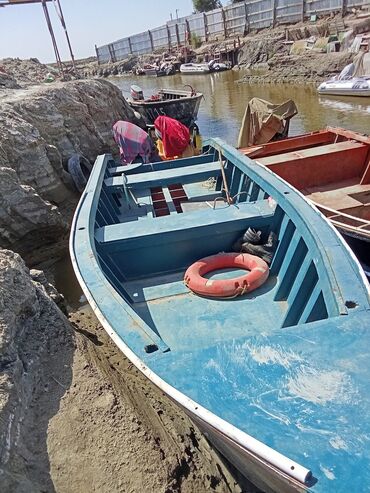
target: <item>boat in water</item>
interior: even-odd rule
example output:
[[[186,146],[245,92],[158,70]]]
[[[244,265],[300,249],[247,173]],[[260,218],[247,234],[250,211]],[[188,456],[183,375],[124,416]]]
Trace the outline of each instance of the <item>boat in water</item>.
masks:
[[[153,125],[155,120],[159,116],[164,115],[176,119],[185,125],[190,127],[197,118],[200,104],[203,97],[202,93],[197,92],[192,88],[188,90],[160,89],[157,93],[146,99],[143,96],[142,90],[137,86],[132,86],[131,93],[132,99],[127,100],[129,104],[135,111],[139,112],[143,119],[147,125]]]
[[[370,249],[370,137],[351,131],[339,128],[329,127],[327,129],[260,145],[241,148],[241,152],[267,167],[300,191],[345,235],[365,241]]]
[[[201,156],[155,163],[118,166],[109,154],[98,157],[74,216],[70,239],[70,252],[75,273],[92,309],[111,338],[138,369],[187,413],[215,446],[244,475],[265,492],[291,492],[340,493],[364,490],[370,483],[370,414],[369,397],[370,367],[368,359],[370,310],[369,289],[356,258],[332,225],[291,185],[220,140],[212,139],[206,143]],[[244,254],[230,253],[236,240],[250,232],[264,240],[274,234],[277,244],[268,271],[258,263],[250,269],[262,285],[249,292],[249,282],[238,287],[242,271],[237,266],[202,275],[201,268],[228,256],[243,262]],[[221,284],[234,285],[235,295],[227,298],[196,294],[196,287],[191,288],[196,269],[204,289],[210,293]]]
[[[370,97],[370,53],[364,52],[359,52],[355,57],[352,63],[348,64],[337,77],[320,84],[317,90],[320,95],[353,96]]]
[[[335,79],[324,82],[320,84],[317,90],[320,95],[352,96],[370,97],[370,76],[368,77],[352,78],[348,80],[335,80]]]
[[[183,74],[192,74],[190,75],[199,74],[207,74],[211,72],[211,69],[207,63],[185,63],[180,65],[180,72]]]

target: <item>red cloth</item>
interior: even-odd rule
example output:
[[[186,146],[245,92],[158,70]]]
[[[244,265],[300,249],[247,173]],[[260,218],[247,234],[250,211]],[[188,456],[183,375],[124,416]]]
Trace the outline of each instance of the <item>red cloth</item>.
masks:
[[[188,128],[180,122],[167,116],[158,116],[154,122],[154,126],[160,133],[163,144],[164,152],[166,157],[173,157],[181,155],[189,144],[190,140],[190,132]]]

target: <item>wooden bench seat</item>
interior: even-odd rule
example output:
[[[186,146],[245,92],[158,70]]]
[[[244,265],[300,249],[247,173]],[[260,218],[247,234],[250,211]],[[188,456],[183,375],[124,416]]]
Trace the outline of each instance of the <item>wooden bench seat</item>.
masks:
[[[123,173],[132,174],[140,174],[155,171],[185,167],[192,165],[195,161],[197,164],[201,164],[208,163],[213,161],[213,156],[207,154],[189,158],[178,159],[169,161],[163,161],[138,165],[122,165],[109,168],[109,173],[113,176],[119,175]],[[131,170],[130,168],[134,168]]]
[[[145,173],[139,173],[126,176],[127,180],[127,186],[135,189],[156,187],[159,186],[165,186],[179,182],[183,184],[190,183],[195,181],[206,180],[211,177],[220,175],[220,164],[217,160],[216,162],[205,163],[179,168],[173,168],[157,171],[153,171]],[[123,176],[113,176],[113,177],[105,179],[105,185],[108,187],[123,187]]]
[[[339,142],[316,147],[312,147],[305,149],[297,150],[267,157],[259,158],[257,161],[266,166],[270,166],[275,164],[279,164],[283,162],[295,161],[298,159],[303,159],[311,157],[318,157],[345,151],[352,151],[356,149],[365,149],[368,147],[364,143],[352,141],[342,141],[344,142]]]
[[[119,244],[121,249],[123,243],[127,243],[127,248],[131,248],[134,243],[140,242],[141,247],[153,243],[155,236],[159,242],[168,242],[170,235],[175,235],[178,242],[183,237],[187,239],[192,235],[196,236],[200,228],[207,228],[210,232],[210,238],[214,234],[218,234],[222,231],[235,230],[243,226],[239,223],[247,222],[250,226],[255,227],[268,222],[272,216],[274,211],[267,200],[263,200],[256,203],[243,203],[219,209],[211,209],[195,211],[188,214],[176,214],[145,220],[109,225],[99,228],[95,232],[95,238],[100,244],[113,247]]]

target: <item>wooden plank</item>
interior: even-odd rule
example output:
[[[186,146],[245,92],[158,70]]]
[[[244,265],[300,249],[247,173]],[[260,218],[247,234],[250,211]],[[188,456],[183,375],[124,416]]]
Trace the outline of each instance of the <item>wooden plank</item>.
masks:
[[[333,143],[335,136],[332,132],[326,131],[321,131],[310,134],[302,135],[274,142],[272,142],[256,146],[252,146],[239,149],[239,151],[251,158],[264,157],[284,152],[302,149],[315,146]]]
[[[160,217],[149,221],[132,222],[109,225],[98,229],[95,233],[96,240],[100,243],[113,243],[122,240],[138,238],[142,241],[147,237],[154,235],[161,235],[166,242],[165,234],[171,232],[184,232],[188,234],[189,230],[194,230],[204,226],[219,227],[223,224],[235,221],[255,218],[259,218],[262,222],[264,218],[272,217],[273,213],[267,201],[256,204],[245,203],[237,205],[239,207],[232,206],[221,209],[213,209],[209,208],[204,211],[200,211],[187,214]]]
[[[183,158],[169,161],[162,161],[151,163],[143,164],[138,167],[131,172],[130,170],[127,174],[136,174],[163,170],[167,169],[171,169],[183,167],[195,164],[208,163],[213,161],[213,156],[207,154],[202,155],[194,157],[187,158]],[[112,176],[119,175],[128,171],[128,165],[121,165],[110,168],[109,171]]]
[[[359,142],[343,141],[344,142],[339,142],[317,147],[312,147],[305,149],[298,150],[263,158],[258,159],[259,163],[265,166],[270,166],[300,159],[311,157],[319,157],[341,152],[346,151],[353,151],[356,149],[365,149],[366,147],[364,144]]]
[[[191,183],[195,181],[205,180],[213,176],[219,176],[220,172],[220,163],[217,161],[214,162],[173,169],[169,169],[158,171],[154,171],[146,173],[140,173],[127,176],[127,185],[136,188],[134,189],[145,188],[149,188],[159,186],[164,186],[179,182],[183,184],[186,183]],[[122,187],[123,183],[122,175],[105,179],[105,185],[109,187]]]

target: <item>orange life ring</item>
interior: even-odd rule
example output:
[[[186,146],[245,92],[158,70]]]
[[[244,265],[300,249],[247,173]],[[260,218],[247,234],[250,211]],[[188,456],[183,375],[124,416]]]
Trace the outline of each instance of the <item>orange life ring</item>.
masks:
[[[266,262],[260,258],[249,254],[237,253],[222,253],[215,255],[203,258],[191,265],[187,270],[184,277],[184,281],[187,287],[196,293],[205,296],[226,298],[239,296],[256,289],[262,285],[268,277],[269,273],[269,268]],[[212,271],[232,267],[249,270],[245,275],[230,279],[211,280],[202,276]]]

